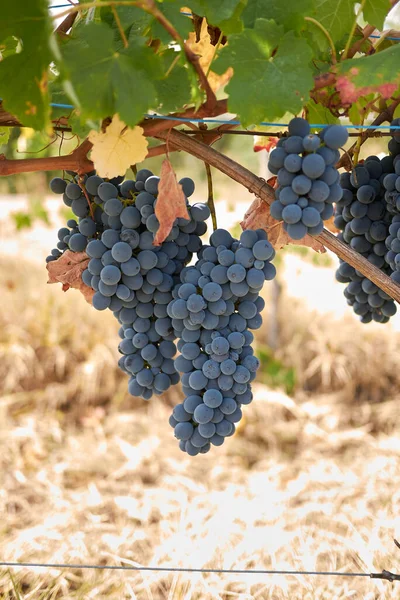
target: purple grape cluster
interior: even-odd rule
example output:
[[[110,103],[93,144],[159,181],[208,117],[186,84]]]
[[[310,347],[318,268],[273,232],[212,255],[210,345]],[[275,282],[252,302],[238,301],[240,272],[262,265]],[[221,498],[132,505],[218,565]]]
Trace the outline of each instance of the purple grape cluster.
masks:
[[[207,230],[206,219],[211,215],[208,206],[202,203],[190,205],[187,200],[189,219],[177,219],[164,243],[159,246],[153,246],[154,235],[160,225],[155,214],[159,180],[150,170],[143,169],[137,172],[136,181],[123,180],[106,181],[94,174],[79,180],[80,185],[57,178],[51,181],[51,190],[64,195],[64,200],[76,214],[79,222],[69,221],[70,228],[59,231],[60,244],[49,260],[56,260],[61,253],[67,249],[76,252],[85,251],[90,258],[87,269],[82,272],[83,282],[95,291],[92,302],[95,309],[102,310],[110,309],[121,325],[119,350],[122,355],[118,364],[123,371],[130,376],[128,387],[130,394],[148,399],[154,394],[161,394],[180,380],[172,359],[176,355],[175,337],[166,305],[173,299],[172,291],[183,268],[202,247],[201,237]],[[192,178],[183,178],[180,182],[187,198],[193,194],[195,187]]]
[[[332,125],[322,129],[318,135],[310,133],[310,125],[305,119],[295,118],[290,121],[287,136],[281,138],[276,147],[270,154],[268,165],[269,170],[277,176],[276,200],[271,204],[270,213],[274,219],[284,222],[284,228],[292,239],[297,240],[304,238],[306,234],[317,235],[323,231],[323,222],[333,215],[333,203],[341,200],[342,190],[339,184],[339,174],[335,166],[340,156],[338,149],[344,145],[348,138],[348,132],[343,126]]]
[[[264,230],[246,230],[241,234],[240,241],[233,239],[229,232],[223,229],[218,229],[210,236],[210,246],[202,246],[196,266],[183,268],[180,276],[181,284],[176,286],[173,291],[174,298],[167,307],[178,342],[179,355],[175,362],[175,367],[181,374],[182,389],[185,395],[184,403],[175,406],[170,422],[181,449],[192,456],[207,452],[212,445],[218,446],[235,431],[235,425],[242,417],[242,406],[252,402],[251,381],[255,378],[259,363],[251,346],[253,335],[249,329],[258,329],[262,323],[261,313],[265,303],[259,294],[265,281],[275,278],[276,270],[271,261],[276,254]]]
[[[394,232],[392,208],[387,200],[388,193],[385,189],[385,183],[393,170],[393,157],[389,155],[380,160],[377,156],[369,156],[363,163],[356,166],[351,173],[343,173],[340,180],[343,191],[342,199],[337,202],[334,223],[342,232],[338,237],[366,258],[372,264],[390,276],[392,271],[388,261],[387,247],[395,240],[389,233]],[[348,284],[343,292],[347,301],[362,323],[376,322],[387,323],[396,312],[396,306],[391,297],[370,280],[357,271],[347,263],[342,261],[336,273],[336,278],[339,282]],[[390,240],[388,245],[388,235]]]

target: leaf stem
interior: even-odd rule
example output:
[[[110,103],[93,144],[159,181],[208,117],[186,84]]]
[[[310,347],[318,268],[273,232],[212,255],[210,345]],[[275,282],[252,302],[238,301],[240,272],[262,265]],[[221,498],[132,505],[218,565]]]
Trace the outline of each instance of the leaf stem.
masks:
[[[318,27],[324,34],[327,39],[331,49],[332,57],[332,63],[335,64],[337,63],[337,59],[336,50],[333,40],[331,36],[327,30],[320,22],[315,19],[311,17],[304,17],[305,20],[312,23]]]
[[[128,48],[129,44],[122,26],[121,21],[116,8],[115,5],[111,5],[111,9],[113,13],[115,21],[117,25],[121,38],[123,42],[124,48]]]
[[[361,0],[361,2],[353,23],[344,51],[341,57],[341,60],[345,60],[347,58],[348,54],[355,31],[357,27],[357,21],[359,17],[363,11],[366,1],[367,0]]]
[[[205,167],[207,176],[208,192],[208,197],[207,204],[210,209],[212,220],[213,228],[214,232],[218,227],[214,201],[213,188],[211,169],[210,165],[206,162],[204,162]]]
[[[180,56],[180,55],[177,51],[177,54],[175,58],[173,60],[166,73],[165,74],[165,78],[167,78],[170,74],[175,66],[179,60]]]

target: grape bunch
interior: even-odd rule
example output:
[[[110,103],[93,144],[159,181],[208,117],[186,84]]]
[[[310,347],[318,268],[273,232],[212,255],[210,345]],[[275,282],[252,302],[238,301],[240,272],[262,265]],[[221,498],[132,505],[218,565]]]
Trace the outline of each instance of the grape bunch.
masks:
[[[385,241],[387,250],[386,260],[392,271],[391,277],[396,283],[400,283],[400,134],[400,130],[394,130],[393,136],[388,145],[392,155],[388,157],[391,161],[391,171],[387,174],[383,180],[383,185],[385,189],[385,198],[388,210],[392,216],[392,221],[389,228],[389,233]],[[396,119],[390,124],[393,126],[400,126],[400,119]]]
[[[175,406],[170,422],[181,449],[192,456],[209,451],[211,445],[219,446],[223,444],[224,439],[235,432],[235,425],[242,417],[242,406],[252,402],[251,382],[255,378],[259,363],[251,346],[253,335],[249,329],[258,329],[262,323],[261,313],[265,303],[259,294],[265,281],[273,279],[276,273],[274,265],[270,262],[276,254],[264,230],[246,230],[241,234],[240,241],[236,240],[225,229],[218,229],[210,236],[210,245],[204,245],[199,253],[199,259],[194,266],[183,268],[180,277],[181,284],[174,286],[173,297],[167,308],[175,334],[179,339],[177,346],[180,354],[175,360],[175,367],[181,374],[182,389],[185,395],[184,402]]]
[[[163,245],[153,246],[154,235],[159,226],[155,211],[159,180],[150,170],[142,169],[137,173],[136,180],[105,181],[95,174],[80,180],[82,193],[87,207],[87,213],[77,215],[79,222],[68,221],[73,230],[58,231],[64,247],[57,247],[57,253],[69,249],[75,252],[85,251],[90,259],[87,268],[82,274],[83,282],[94,290],[92,302],[95,309],[102,310],[110,309],[121,325],[119,350],[122,355],[119,361],[120,368],[130,376],[128,387],[130,394],[148,399],[154,394],[161,394],[180,380],[172,359],[176,355],[175,337],[166,305],[172,300],[172,291],[183,268],[202,247],[201,237],[207,230],[206,221],[211,214],[207,204],[198,203],[188,207],[189,219],[177,219]],[[194,193],[194,182],[189,178],[183,178],[180,182],[187,198]],[[56,183],[53,179],[50,187],[60,193],[63,188],[69,202],[71,194],[68,187],[60,183],[61,179],[57,178]],[[81,245],[71,244],[75,235],[82,235]],[[89,232],[86,225],[89,221],[94,223]],[[52,250],[51,260],[58,258]],[[76,213],[73,201],[70,208]],[[97,215],[94,220],[89,214]]]
[[[74,252],[81,252],[85,250],[89,241],[101,234],[104,229],[104,224],[102,218],[103,212],[98,204],[95,203],[95,199],[88,191],[87,186],[87,182],[97,178],[94,173],[81,177],[76,174],[69,172],[73,180],[69,182],[59,177],[53,178],[50,183],[50,188],[53,193],[63,195],[63,201],[66,206],[70,207],[75,216],[78,218],[78,222],[74,219],[68,220],[66,226],[59,229],[57,246],[46,259],[47,263],[58,259],[65,251],[69,249]]]
[[[333,215],[333,203],[341,200],[342,190],[339,184],[339,174],[335,166],[340,156],[338,149],[344,145],[348,138],[348,132],[343,126],[333,125],[321,130],[318,135],[310,133],[310,124],[302,118],[294,118],[289,122],[288,136],[280,138],[276,148],[270,153],[268,169],[277,176],[278,187],[275,193],[276,199],[272,204],[270,210],[272,217],[284,223],[283,227],[292,239],[297,240],[304,238],[306,234],[317,235],[323,231],[323,222]]]
[[[385,193],[384,182],[388,173],[392,168],[393,161],[391,157],[386,157],[381,160],[375,156],[370,156],[363,163],[356,166],[351,173],[343,173],[340,180],[343,191],[342,199],[337,202],[334,223],[342,232],[338,237],[367,259],[372,264],[382,270],[385,274],[390,275],[391,270],[385,259],[386,251],[385,241],[389,233],[392,218],[385,200]],[[339,282],[348,284],[344,291],[348,304],[352,306],[355,313],[359,316],[362,323],[376,322],[385,323],[396,313],[396,305],[389,295],[355,269],[342,261],[336,273],[336,278]]]

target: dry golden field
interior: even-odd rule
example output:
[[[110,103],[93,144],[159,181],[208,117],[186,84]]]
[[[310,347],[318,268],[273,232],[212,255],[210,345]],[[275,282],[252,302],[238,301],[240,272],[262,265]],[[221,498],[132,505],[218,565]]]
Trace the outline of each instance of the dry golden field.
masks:
[[[340,316],[312,310],[309,304],[290,295],[283,280],[281,293],[272,303],[272,287],[267,288],[268,306],[264,327],[257,335],[257,344],[263,363],[252,404],[246,408],[245,417],[236,435],[215,451],[193,459],[180,453],[167,422],[172,405],[181,400],[178,388],[148,403],[127,396],[125,376],[116,369],[117,324],[111,314],[97,313],[74,291],[64,294],[55,286],[47,286],[44,268],[30,262],[27,257],[8,254],[0,257],[0,404],[1,518],[0,560],[121,565],[237,569],[278,569],[356,571],[400,570],[400,553],[391,541],[399,531],[400,485],[400,337],[391,326],[361,326],[347,310]],[[223,574],[186,574],[24,568],[0,571],[1,599],[74,599],[217,600],[268,598],[276,600],[398,599],[399,584],[360,578]],[[319,278],[333,277],[333,265],[313,269]],[[267,342],[277,345],[273,354],[268,350]]]

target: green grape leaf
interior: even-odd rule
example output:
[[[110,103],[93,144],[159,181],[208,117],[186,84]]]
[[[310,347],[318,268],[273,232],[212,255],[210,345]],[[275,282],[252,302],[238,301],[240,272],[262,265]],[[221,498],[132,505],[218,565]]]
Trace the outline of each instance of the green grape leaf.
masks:
[[[363,14],[364,18],[369,24],[373,25],[380,30],[383,30],[384,24],[385,19],[391,8],[390,0],[366,0],[366,2],[363,10]]]
[[[255,23],[258,18],[265,18],[272,19],[284,26],[286,31],[291,30],[299,31],[305,27],[306,23],[303,16],[313,16],[314,8],[314,0],[297,0],[294,2],[282,2],[282,0],[249,0],[249,1],[243,13],[243,20],[246,27],[254,27]]]
[[[400,83],[400,73],[399,69],[400,59],[400,46],[397,44],[373,55],[344,61],[337,66],[337,80],[336,87],[340,94],[342,102],[346,104],[353,104],[360,96],[365,96],[371,93],[378,93],[385,99],[390,97],[397,89]]]
[[[328,108],[320,104],[317,104],[313,99],[309,99],[311,100],[306,104],[305,108],[307,115],[307,119],[310,123],[317,124],[339,124],[339,119],[332,114]]]
[[[81,115],[79,110],[74,110],[68,119],[68,123],[72,130],[72,133],[77,135],[78,137],[82,139],[86,138],[89,134],[92,129],[93,131],[93,124],[83,119]]]
[[[355,20],[355,11],[354,9],[356,0],[316,0],[316,18],[328,31],[334,41],[339,41],[347,34],[348,34]],[[376,0],[370,0],[373,2]]]
[[[368,94],[370,95],[360,97],[349,109],[349,118],[352,124],[356,125],[360,125],[363,121],[363,117],[367,117],[369,115],[364,110],[368,103],[374,98],[374,94]]]
[[[49,40],[51,31],[48,10],[48,4],[46,0],[31,0],[22,2],[7,2],[7,7],[2,13],[0,24],[0,39],[5,40],[11,36],[21,42],[21,52],[9,55],[0,62],[0,87],[4,108],[17,117],[25,125],[38,129],[44,128],[48,120],[49,114],[49,108],[47,88],[47,75],[50,58]]]
[[[225,34],[238,33],[243,29],[243,24],[241,16],[246,4],[246,0],[220,0],[217,2],[214,0],[189,0],[187,4],[195,14],[206,17],[208,23],[214,26],[218,26]]]
[[[17,53],[17,50],[19,46],[19,39],[13,36],[9,36],[1,43],[0,44],[0,54],[1,60],[3,60],[9,56],[10,56]]]
[[[183,39],[187,39],[189,33],[193,28],[193,23],[192,19],[181,13],[182,1],[173,0],[172,2],[163,2],[162,4],[158,4],[157,7],[171,23]],[[164,44],[168,44],[171,40],[171,36],[161,24],[154,18],[151,27],[152,38],[153,37],[160,40]]]
[[[172,112],[191,102],[191,84],[189,76],[188,69],[179,64],[180,55],[173,50],[168,50],[162,57],[165,73],[164,78],[155,82],[160,110],[165,114]]]
[[[147,46],[144,38],[130,34],[128,48],[116,52],[113,42],[114,37],[113,30],[105,24],[89,23],[85,28],[83,37],[70,39],[61,49],[67,69],[65,88],[80,111],[82,119],[99,119],[117,113],[128,126],[133,126],[140,121],[147,110],[158,103],[154,80],[162,77],[162,65],[159,57]]]
[[[125,6],[116,6],[115,9],[119,18],[122,28],[128,34],[132,31],[138,35],[142,35],[149,26],[152,20],[152,16],[139,7],[131,6]],[[113,11],[111,7],[105,7],[105,6],[100,9],[101,20],[116,30],[116,35],[120,35]]]
[[[313,86],[312,70],[309,65],[312,55],[311,49],[303,39],[296,38],[293,33],[288,33],[282,38],[275,55],[271,56],[276,44],[278,27],[275,23],[272,30],[277,35],[265,35],[256,30],[245,30],[241,33],[230,37],[229,44],[221,53],[219,58],[213,64],[213,69],[220,74],[230,65],[234,65],[234,75],[225,89],[229,96],[229,110],[238,114],[243,125],[257,124],[264,120],[272,120],[280,117],[286,113],[297,114],[308,99],[309,91]],[[269,28],[273,22],[267,22]],[[262,24],[256,23],[258,28]]]
[[[12,128],[10,127],[0,127],[0,145],[6,145],[8,142]]]

